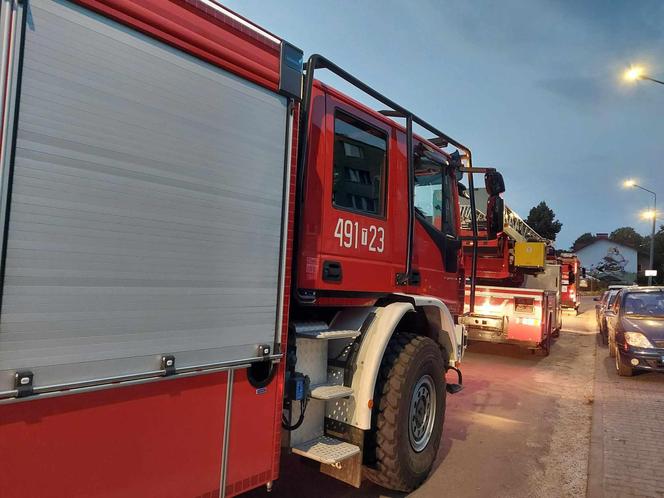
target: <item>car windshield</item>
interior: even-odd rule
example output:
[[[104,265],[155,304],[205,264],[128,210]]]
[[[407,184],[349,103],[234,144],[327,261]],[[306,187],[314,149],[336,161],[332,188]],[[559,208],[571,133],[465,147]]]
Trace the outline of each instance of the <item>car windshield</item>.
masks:
[[[664,292],[645,292],[641,293],[629,293],[625,296],[624,305],[624,311],[625,315],[635,316],[658,317],[664,318]]]

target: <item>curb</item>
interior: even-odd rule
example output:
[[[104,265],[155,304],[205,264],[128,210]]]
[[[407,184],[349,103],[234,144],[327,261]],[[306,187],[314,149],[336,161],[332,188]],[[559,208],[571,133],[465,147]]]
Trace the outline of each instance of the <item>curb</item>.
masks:
[[[600,353],[603,351],[596,342],[595,357],[595,372],[593,394],[593,403],[591,433],[588,468],[588,474],[586,494],[586,498],[604,498],[604,463],[603,404],[603,400],[598,398],[598,374],[600,371]]]

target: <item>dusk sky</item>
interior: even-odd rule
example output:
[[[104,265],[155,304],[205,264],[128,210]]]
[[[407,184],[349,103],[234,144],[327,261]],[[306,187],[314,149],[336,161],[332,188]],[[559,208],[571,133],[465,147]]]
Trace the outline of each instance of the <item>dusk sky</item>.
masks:
[[[630,177],[661,195],[660,204],[664,212],[664,86],[644,81],[629,86],[621,81],[621,73],[632,63],[643,64],[651,77],[664,79],[664,2],[659,0],[619,1],[487,1],[459,2],[443,1],[301,1],[224,0],[225,5],[303,49],[306,57],[316,52],[324,55],[471,148],[476,166],[494,166],[503,172],[507,185],[506,202],[525,218],[533,205],[545,200],[563,224],[556,246],[565,249],[583,232],[609,232],[620,226],[630,226],[647,235],[651,226],[638,215],[652,200],[645,192],[620,188],[623,179]]]

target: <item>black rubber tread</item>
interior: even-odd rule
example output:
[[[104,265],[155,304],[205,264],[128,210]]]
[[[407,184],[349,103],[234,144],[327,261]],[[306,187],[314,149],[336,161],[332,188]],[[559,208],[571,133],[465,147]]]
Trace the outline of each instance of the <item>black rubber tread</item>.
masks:
[[[619,376],[630,377],[634,375],[634,368],[630,365],[625,362],[620,352],[616,349],[616,369]]]
[[[374,394],[374,408],[372,418],[373,430],[369,438],[375,449],[375,464],[370,468],[366,468],[365,475],[373,482],[386,488],[399,491],[411,491],[418,487],[427,477],[435,460],[439,447],[444,419],[446,394],[444,373],[445,365],[440,347],[430,338],[410,333],[401,332],[394,335],[389,342],[381,364]],[[412,389],[421,376],[428,373],[433,377],[436,385],[437,407],[436,421],[430,441],[423,451],[416,453],[411,447],[408,435],[408,414]]]

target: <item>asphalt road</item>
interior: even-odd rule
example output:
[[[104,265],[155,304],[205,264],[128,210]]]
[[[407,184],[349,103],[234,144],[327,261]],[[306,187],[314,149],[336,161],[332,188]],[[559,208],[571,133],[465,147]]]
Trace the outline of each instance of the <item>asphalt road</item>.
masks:
[[[440,451],[430,478],[410,496],[419,498],[453,496],[457,498],[484,497],[536,497],[585,496],[592,413],[595,347],[594,307],[591,299],[585,299],[579,316],[565,316],[563,331],[552,347],[551,356],[543,358],[512,346],[476,343],[469,347],[463,365],[465,390],[448,398],[447,413]],[[319,473],[315,463],[293,456],[283,456],[281,478],[275,482],[273,492],[268,494],[261,488],[248,496],[332,498],[336,497],[395,497],[404,495],[386,490],[365,481],[360,489],[352,488]]]

